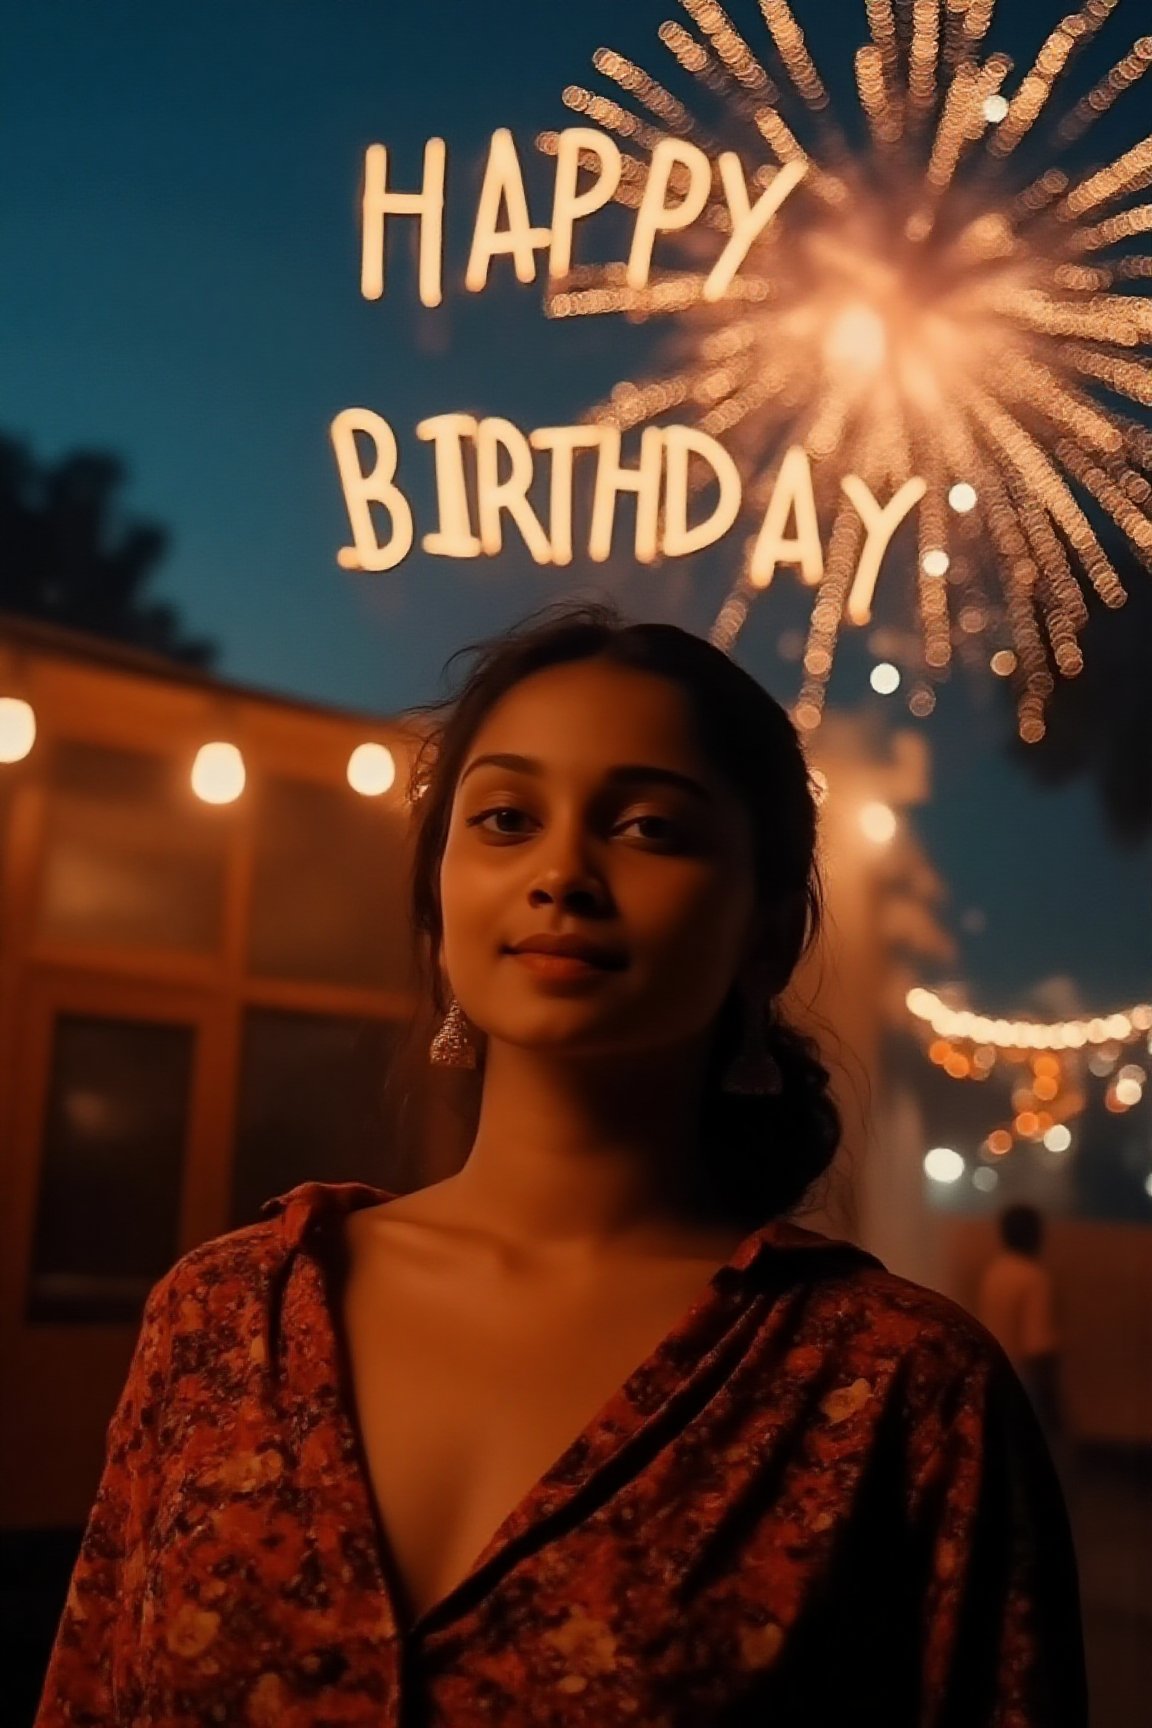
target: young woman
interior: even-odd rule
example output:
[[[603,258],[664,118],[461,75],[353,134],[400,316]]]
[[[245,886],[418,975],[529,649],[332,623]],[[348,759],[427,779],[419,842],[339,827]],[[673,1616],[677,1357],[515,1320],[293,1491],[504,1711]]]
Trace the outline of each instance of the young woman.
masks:
[[[260,1222],[206,1242],[181,1259],[151,1292],[130,1376],[109,1430],[107,1462],[57,1636],[36,1727],[234,1724],[569,1728],[846,1728],[1084,1728],[1088,1720],[1077,1567],[1060,1487],[1027,1396],[996,1339],[956,1303],[889,1272],[874,1255],[789,1220],[833,1162],[841,1126],[815,1046],[781,1020],[777,1000],[821,924],[816,805],[800,741],[783,709],[724,653],[673,625],[628,622],[609,604],[562,607],[489,642],[418,754],[412,778],[413,913],[434,1021],[422,1054],[470,1088],[468,1152],[456,1174],[404,1194],[365,1183],[306,1183],[267,1203]]]

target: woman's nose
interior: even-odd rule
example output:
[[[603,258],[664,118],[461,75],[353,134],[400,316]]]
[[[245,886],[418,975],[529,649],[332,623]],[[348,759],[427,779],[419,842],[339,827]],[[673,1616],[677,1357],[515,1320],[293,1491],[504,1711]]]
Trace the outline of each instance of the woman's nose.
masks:
[[[538,904],[543,899],[566,903],[574,901],[600,903],[607,898],[600,880],[581,866],[567,866],[557,863],[541,871],[529,892],[532,904]]]
[[[542,896],[559,902],[573,899],[599,901],[607,898],[605,886],[599,873],[591,866],[582,836],[567,828],[551,837],[547,857],[540,859],[539,869],[531,891],[534,904]]]

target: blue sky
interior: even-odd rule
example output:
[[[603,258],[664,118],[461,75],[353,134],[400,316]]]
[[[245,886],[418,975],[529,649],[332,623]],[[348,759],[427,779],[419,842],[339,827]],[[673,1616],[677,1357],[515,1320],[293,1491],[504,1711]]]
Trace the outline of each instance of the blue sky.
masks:
[[[537,287],[516,284],[507,266],[485,295],[466,295],[459,285],[487,142],[496,126],[510,126],[527,161],[535,132],[570,119],[559,97],[566,82],[592,80],[590,54],[606,42],[659,72],[666,57],[654,34],[676,0],[569,5],[429,0],[404,10],[389,0],[164,0],[54,0],[8,10],[0,94],[6,266],[0,279],[0,427],[51,460],[79,447],[116,451],[129,467],[125,511],[169,526],[174,540],[155,589],[179,603],[190,631],[220,639],[220,673],[248,684],[389,713],[439,692],[440,667],[454,649],[564,595],[611,592],[627,610],[706,632],[730,583],[736,535],[688,571],[611,565],[540,569],[512,544],[501,557],[457,564],[419,554],[382,575],[346,574],[335,563],[349,530],[327,435],[332,416],[352,403],[372,407],[396,426],[404,456],[426,458],[413,433],[420,418],[452,409],[506,416],[522,427],[571,421],[643,356],[647,333],[610,321],[547,322]],[[934,755],[934,799],[912,819],[952,891],[946,911],[977,1006],[993,1013],[1034,1012],[1032,991],[1055,975],[1076,979],[1085,1007],[1103,1013],[1152,991],[1150,852],[1122,853],[1108,842],[1090,785],[1041,793],[1000,755],[1010,719],[1001,688],[952,679],[929,722],[918,722],[868,689],[869,656],[858,638],[836,664],[832,706],[880,706],[901,724],[925,729]],[[365,144],[388,143],[398,184],[415,185],[425,138],[437,133],[450,143],[446,303],[422,310],[402,247],[384,301],[361,300],[356,200]],[[779,634],[806,613],[792,576],[785,571],[745,624],[734,655],[785,703],[796,696],[796,668],[777,653]],[[821,1],[813,46],[839,101],[851,104],[844,77],[863,32],[863,0]],[[1002,0],[991,40],[1022,61],[1067,8],[1044,0]],[[1128,1],[1086,73],[1111,63],[1138,32],[1141,7]],[[537,158],[529,170],[529,195],[547,189],[549,168]],[[757,8],[731,7],[756,40]],[[962,927],[967,908],[984,911],[983,931]],[[811,24],[815,3],[796,0],[801,21]],[[1133,111],[1121,144],[1140,135]],[[417,513],[431,503],[415,482]]]

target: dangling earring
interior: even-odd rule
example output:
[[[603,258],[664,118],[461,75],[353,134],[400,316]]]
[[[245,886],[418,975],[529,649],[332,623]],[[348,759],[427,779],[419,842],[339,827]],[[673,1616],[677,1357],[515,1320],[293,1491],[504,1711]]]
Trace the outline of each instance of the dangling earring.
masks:
[[[782,1090],[783,1079],[779,1065],[767,1047],[765,1011],[759,1003],[745,997],[744,1025],[741,1044],[725,1071],[720,1088],[727,1093],[750,1095],[778,1095]]]
[[[478,1062],[478,1051],[472,1040],[459,1001],[453,996],[446,1016],[439,1030],[429,1045],[429,1059],[432,1064],[469,1069],[476,1069]]]

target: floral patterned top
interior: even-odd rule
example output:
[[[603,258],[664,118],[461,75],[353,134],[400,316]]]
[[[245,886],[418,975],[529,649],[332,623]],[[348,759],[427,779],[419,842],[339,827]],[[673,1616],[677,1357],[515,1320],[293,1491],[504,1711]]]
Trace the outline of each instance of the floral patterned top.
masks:
[[[54,1643],[34,1728],[247,1728],[617,1728],[847,1728],[1086,1728],[1088,1715],[1077,1562],[1060,1483],[1025,1391],[997,1341],[959,1304],[894,1274],[861,1247],[777,1220],[748,1235],[689,1310],[505,1520],[460,1584],[405,1630],[355,1415],[338,1290],[342,1214],[396,1197],[368,1184],[307,1182],[264,1204],[258,1221],[188,1251],[151,1289],[127,1379],[107,1432],[106,1460]]]

